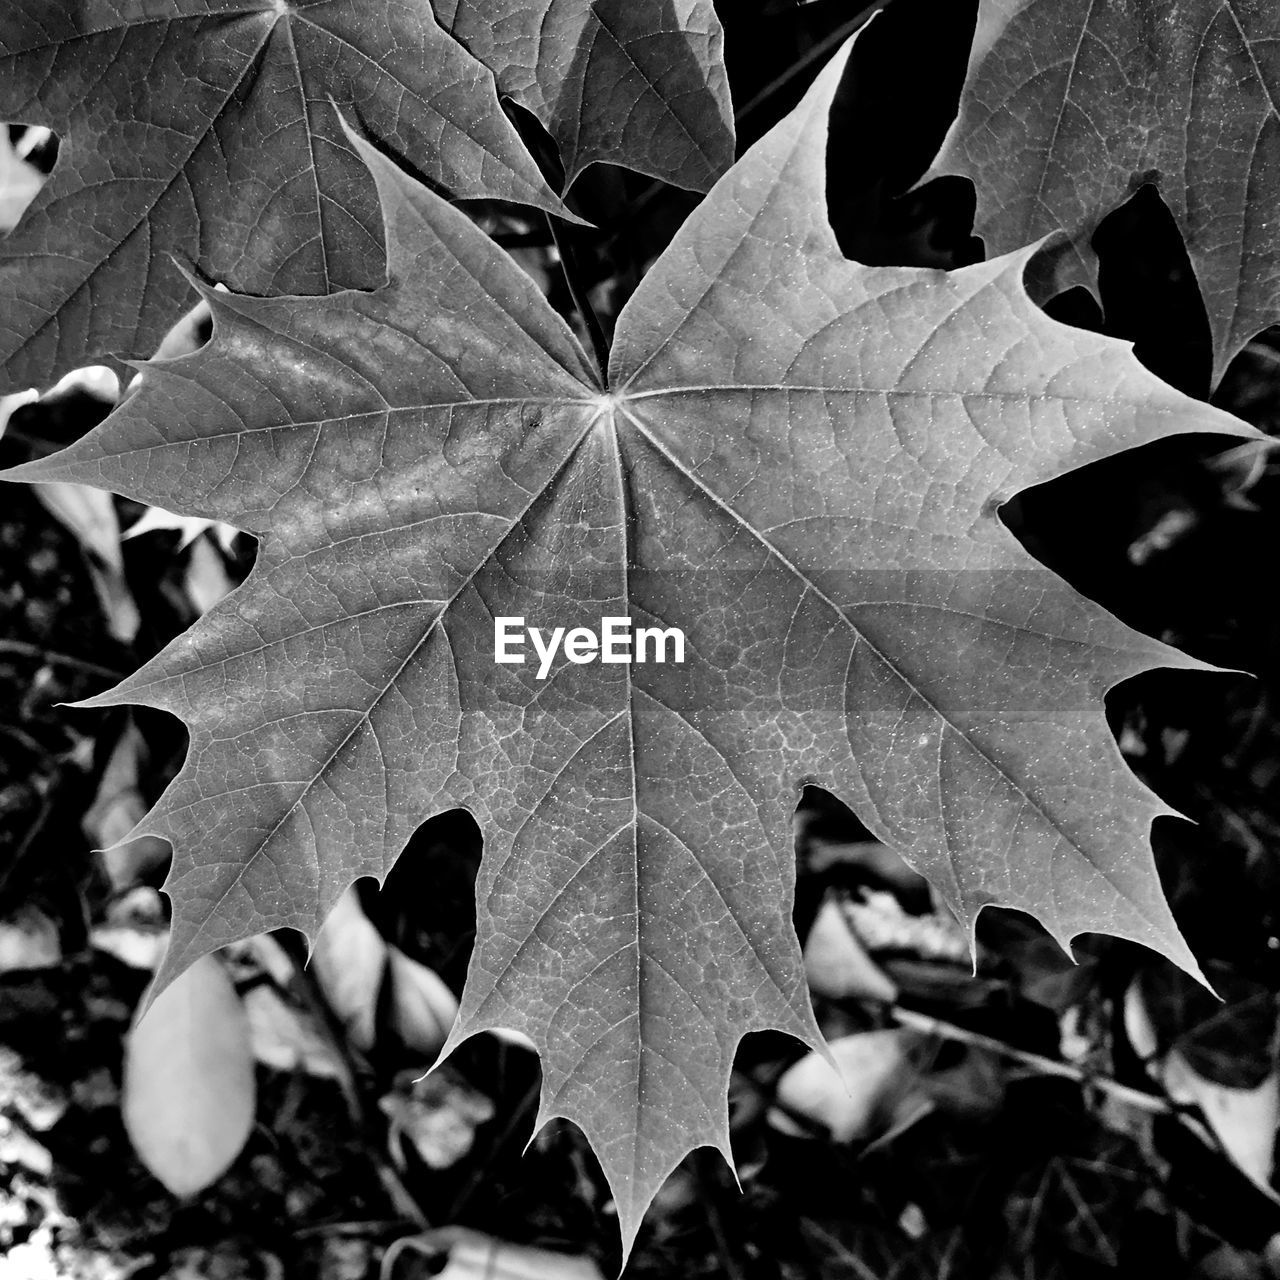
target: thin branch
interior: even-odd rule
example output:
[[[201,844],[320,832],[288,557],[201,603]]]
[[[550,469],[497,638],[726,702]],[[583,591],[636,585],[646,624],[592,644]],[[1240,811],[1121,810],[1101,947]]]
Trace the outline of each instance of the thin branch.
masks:
[[[736,119],[743,122],[789,85],[809,67],[824,57],[861,27],[889,1],[877,0],[851,19],[842,24],[835,30],[814,45],[777,77],[766,85],[735,113]]]
[[[39,660],[45,663],[72,667],[93,674],[119,681],[125,675],[122,671],[95,663],[91,661],[57,651],[44,649],[38,646],[24,642],[11,640],[0,640],[0,653],[10,653]]]
[[[983,1049],[1018,1062],[1040,1073],[1055,1076],[1096,1088],[1129,1105],[1158,1114],[1178,1114],[1178,1108],[1164,1097],[1142,1091],[1105,1076],[1099,1075],[1077,1066],[1018,1048],[1000,1040],[916,1011],[894,1006],[888,1010],[891,1017],[902,1026],[941,1038]]]
[[[558,225],[556,219],[548,214],[547,220],[571,296],[589,337],[599,368],[602,379],[607,377],[609,349],[603,328],[581,282],[580,264],[572,244]]]

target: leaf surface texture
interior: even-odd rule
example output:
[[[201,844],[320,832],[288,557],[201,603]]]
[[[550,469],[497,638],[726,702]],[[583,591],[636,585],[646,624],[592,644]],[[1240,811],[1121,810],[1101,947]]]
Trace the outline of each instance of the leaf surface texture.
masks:
[[[189,298],[189,287],[168,255],[177,256],[232,289],[255,294],[317,293],[378,284],[385,270],[377,191],[341,127],[335,107],[456,197],[498,197],[554,210],[561,209],[501,108],[490,72],[438,26],[427,0],[85,0],[8,0],[0,27],[0,119],[49,126],[62,138],[54,172],[16,229],[0,243],[0,361],[7,386],[45,385],[68,368],[104,355],[149,356]]]
[[[733,111],[722,56],[723,33],[711,0],[594,0],[545,0],[539,5],[523,0],[436,0],[440,21],[495,72],[500,89],[540,118],[559,146],[568,185],[589,163],[605,160],[689,189],[706,191],[734,160]]]
[[[1154,183],[1178,223],[1202,292],[1213,337],[1215,384],[1232,358],[1255,334],[1280,319],[1280,8],[1269,0],[982,0],[960,112],[932,172],[961,174],[974,180],[978,194],[977,230],[991,254],[1005,252],[1061,228],[1070,233],[1073,247],[1056,269],[1056,285],[1091,284],[1097,268],[1088,241],[1102,218],[1143,183]]]

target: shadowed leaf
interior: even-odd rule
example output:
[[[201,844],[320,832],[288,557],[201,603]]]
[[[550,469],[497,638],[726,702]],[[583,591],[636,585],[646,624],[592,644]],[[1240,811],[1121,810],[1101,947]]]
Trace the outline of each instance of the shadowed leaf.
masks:
[[[1259,0],[982,0],[961,111],[931,172],[970,176],[978,190],[976,230],[992,253],[1006,252],[1061,227],[1072,235],[1071,246],[1054,268],[1053,289],[1093,283],[1097,266],[1088,242],[1101,219],[1143,183],[1155,183],[1178,223],[1201,288],[1213,335],[1215,385],[1232,358],[1257,333],[1280,318],[1280,6]]]
[[[706,191],[733,161],[734,137],[732,107],[722,57],[723,34],[711,0],[603,0],[541,0],[437,0],[436,10],[441,22],[494,72],[500,89],[540,118],[559,146],[567,188],[584,168],[597,160],[623,166],[689,189]]]
[[[438,27],[426,0],[84,0],[8,0],[0,30],[0,119],[51,126],[62,138],[57,166],[16,229],[0,245],[0,389],[47,384],[65,370],[105,355],[148,356],[191,299],[187,283],[166,254],[176,254],[209,277],[247,293],[318,293],[377,284],[383,273],[383,245],[376,190],[340,125],[337,108],[458,197],[494,197],[561,209],[500,107],[490,73]]]

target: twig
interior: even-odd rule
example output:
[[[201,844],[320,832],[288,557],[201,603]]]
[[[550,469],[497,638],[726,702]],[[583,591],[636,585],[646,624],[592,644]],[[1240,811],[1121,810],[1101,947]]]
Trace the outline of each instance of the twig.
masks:
[[[822,58],[862,26],[889,1],[877,0],[814,45],[759,91],[735,113],[738,122],[744,121],[785,88],[815,62]]]
[[[115,680],[120,680],[125,675],[122,671],[95,663],[91,661],[57,651],[44,649],[36,645],[14,640],[0,640],[0,652],[11,653],[40,660],[45,663],[74,667],[83,671]]]
[[[609,351],[607,339],[598,317],[580,281],[580,264],[571,242],[558,225],[556,219],[548,213],[546,218],[560,261],[563,273],[573,301],[587,332],[603,379],[607,376]]]
[[[534,1082],[511,1113],[505,1125],[488,1145],[490,1159],[500,1151],[528,1113],[536,1105],[541,1089],[541,1079]],[[457,1220],[462,1209],[488,1172],[488,1165],[479,1161],[476,1168],[468,1180],[454,1196],[446,1215],[448,1221],[453,1222]]]
[[[1094,1087],[1132,1106],[1157,1114],[1178,1114],[1178,1108],[1164,1097],[1144,1092],[1115,1080],[1067,1063],[1021,1049],[994,1038],[916,1011],[894,1006],[889,1009],[890,1016],[902,1026],[952,1041],[987,1050],[1018,1062],[1043,1074],[1056,1076]]]

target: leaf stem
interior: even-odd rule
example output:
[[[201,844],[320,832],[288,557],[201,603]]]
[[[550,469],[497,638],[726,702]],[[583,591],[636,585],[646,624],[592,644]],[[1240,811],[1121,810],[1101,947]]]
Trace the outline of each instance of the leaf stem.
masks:
[[[599,369],[602,381],[607,378],[609,349],[604,330],[582,283],[580,261],[571,242],[558,225],[554,217],[548,214],[547,221],[560,261],[563,274],[576,309],[587,332]]]

